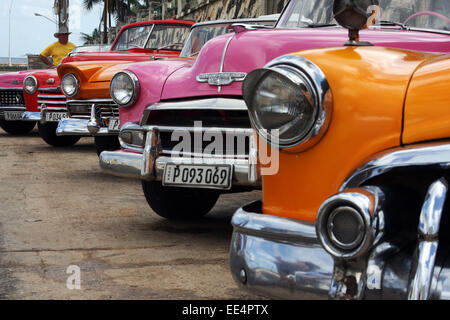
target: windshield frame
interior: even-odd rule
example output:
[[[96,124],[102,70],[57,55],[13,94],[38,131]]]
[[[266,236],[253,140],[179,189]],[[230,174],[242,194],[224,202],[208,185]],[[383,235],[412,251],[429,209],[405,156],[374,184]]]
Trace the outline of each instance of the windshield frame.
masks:
[[[155,51],[155,49],[147,48],[146,47],[149,41],[154,29],[155,25],[164,25],[177,26],[181,28],[186,28],[190,30],[193,26],[195,22],[188,21],[166,20],[168,21],[156,20],[154,21],[147,21],[134,23],[124,26],[117,35],[112,44],[110,51],[113,52],[118,52],[136,49],[140,50],[144,50]],[[145,27],[147,26],[151,26],[150,32],[148,34],[145,42],[144,47],[133,48],[121,49],[116,49],[118,41],[122,34],[129,30],[133,28]],[[179,50],[169,50],[170,51],[181,51]]]

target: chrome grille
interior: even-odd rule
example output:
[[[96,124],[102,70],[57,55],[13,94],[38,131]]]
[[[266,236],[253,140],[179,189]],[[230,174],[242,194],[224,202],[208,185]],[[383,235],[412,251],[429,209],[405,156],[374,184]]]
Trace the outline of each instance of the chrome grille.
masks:
[[[212,142],[218,149],[213,148],[213,153],[207,152],[214,156],[231,157],[247,159],[249,154],[250,137],[253,133],[249,120],[247,110],[204,109],[200,108],[194,109],[177,108],[163,109],[156,108],[149,110],[145,125],[158,129],[160,137],[160,141],[163,154],[173,155],[175,146],[182,141],[179,134],[173,135],[174,132],[179,131],[180,133],[188,131],[190,134],[190,144],[191,150],[183,150],[183,154],[177,153],[178,155],[187,156],[191,155],[194,156],[203,153],[206,147],[212,148]],[[199,134],[207,134],[209,138],[201,139],[201,143],[195,140],[195,133]],[[177,138],[176,141],[172,141],[172,137]]]
[[[61,93],[60,88],[61,87],[54,87],[50,88],[40,88],[38,91],[38,95],[37,95],[39,107],[43,104],[50,108],[64,108],[66,105],[66,96]]]
[[[119,108],[117,104],[112,103],[109,105],[99,105],[100,113],[101,114],[99,114],[102,119],[119,118]]]
[[[83,101],[81,102],[74,102],[70,101],[68,102],[67,103],[67,107],[69,114],[70,118],[85,119],[89,119],[90,117],[91,109],[91,105],[93,104],[89,104]]]
[[[0,90],[0,106],[24,106],[24,97],[22,89],[17,89],[19,90]]]
[[[71,100],[73,101],[68,101],[67,106],[70,116],[70,117],[80,119],[90,119],[91,115],[91,109],[94,104],[96,111],[96,118],[103,120],[108,120],[111,118],[119,118],[119,107],[111,100]]]

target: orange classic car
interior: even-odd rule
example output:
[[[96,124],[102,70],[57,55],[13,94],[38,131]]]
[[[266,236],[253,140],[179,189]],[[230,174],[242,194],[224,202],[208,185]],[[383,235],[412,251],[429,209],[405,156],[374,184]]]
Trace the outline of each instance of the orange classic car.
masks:
[[[367,18],[366,9],[371,1],[336,1],[334,5],[335,20],[349,29],[350,40],[345,46],[308,50],[282,56],[248,75],[243,85],[243,95],[249,110],[250,119],[259,139],[259,155],[262,178],[262,200],[238,209],[231,220],[234,228],[230,253],[230,266],[234,279],[240,286],[253,292],[277,298],[388,299],[450,299],[450,204],[447,198],[450,178],[450,55],[371,46],[358,40],[358,30],[363,27]]]
[[[166,20],[153,20],[133,23],[123,27],[113,43],[110,52],[77,54],[72,60],[62,64],[58,68],[58,75],[61,80],[61,91],[67,98],[68,118],[60,120],[56,129],[56,135],[61,137],[68,136],[76,137],[93,135],[98,154],[104,150],[115,150],[119,148],[118,134],[120,127],[118,115],[118,107],[111,98],[109,91],[109,85],[113,76],[131,63],[154,60],[179,56],[185,40],[189,34],[190,28],[194,25],[194,21]]]

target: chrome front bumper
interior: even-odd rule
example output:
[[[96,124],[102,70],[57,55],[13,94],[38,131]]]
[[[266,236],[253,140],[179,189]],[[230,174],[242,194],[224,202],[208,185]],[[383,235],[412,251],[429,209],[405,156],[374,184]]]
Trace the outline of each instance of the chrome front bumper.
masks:
[[[31,112],[25,111],[22,118],[23,121],[40,121],[41,119],[41,112]]]
[[[237,210],[232,219],[232,223],[234,230],[232,237],[230,251],[230,266],[233,277],[239,286],[254,293],[281,299],[327,299],[333,272],[333,258],[322,248],[317,239],[314,224],[304,223],[299,221],[261,214],[261,202],[257,201]]]
[[[153,164],[149,166],[149,161],[152,157],[146,152],[142,153],[129,152],[118,150],[120,151],[105,151],[100,154],[99,162],[102,170],[106,173],[117,176],[131,178],[154,181],[162,181],[166,164],[171,163],[183,163],[181,158],[177,158],[165,156],[159,156],[153,159]],[[251,180],[249,177],[249,164],[248,160],[239,160],[235,159],[232,164],[233,168],[233,173],[232,186],[251,186],[256,188],[260,188],[260,180]],[[229,164],[226,159],[220,164],[217,159],[203,159],[202,164],[210,164],[214,165]],[[148,169],[150,166],[152,169]]]
[[[82,119],[69,118],[67,119],[63,119],[59,122],[56,133],[59,136],[71,136],[75,135],[78,136],[92,136],[92,135],[88,127],[90,120]],[[119,132],[110,132],[107,127],[100,127],[98,131],[95,135],[98,136],[104,136],[117,135]]]
[[[249,157],[234,158],[220,155],[207,157],[201,154],[185,153],[184,156],[188,155],[190,157],[180,157],[172,151],[163,149],[160,138],[160,131],[169,130],[172,128],[148,126],[141,126],[129,123],[122,126],[121,133],[130,130],[142,133],[145,138],[145,144],[144,148],[139,148],[128,145],[124,143],[119,134],[119,138],[123,148],[131,151],[105,151],[100,154],[100,166],[104,172],[114,175],[123,177],[136,178],[151,181],[162,181],[165,169],[167,164],[196,164],[219,165],[232,165],[232,178],[231,182],[232,186],[242,186],[256,188],[261,188],[261,180],[258,172],[257,161],[256,140],[251,129],[242,129],[242,131],[250,135]],[[185,187],[195,187],[190,184]]]
[[[239,286],[254,293],[274,298],[287,299],[326,299],[332,297],[332,279],[340,269],[335,264],[334,260],[319,243],[314,224],[306,223],[301,221],[262,214],[261,202],[257,201],[237,210],[232,219],[233,231],[230,249],[230,268],[234,279]],[[404,246],[391,242],[382,242],[373,249],[367,260],[367,267],[363,281],[363,293],[360,298],[367,299],[411,299],[411,287],[414,281],[414,270],[421,267],[426,269],[428,265],[426,261],[417,267],[411,246]],[[441,249],[442,253],[436,259],[430,282],[429,299],[450,299],[450,262],[448,246]]]
[[[118,120],[118,111],[114,111],[113,105],[109,105],[113,101],[110,99],[94,99],[90,100],[68,100],[67,103],[69,113],[72,113],[70,118],[61,120],[56,132],[58,136],[72,135],[83,136],[113,136],[118,135],[119,131],[112,131],[104,123],[105,116],[109,121],[114,120]],[[73,108],[79,108],[73,115]]]

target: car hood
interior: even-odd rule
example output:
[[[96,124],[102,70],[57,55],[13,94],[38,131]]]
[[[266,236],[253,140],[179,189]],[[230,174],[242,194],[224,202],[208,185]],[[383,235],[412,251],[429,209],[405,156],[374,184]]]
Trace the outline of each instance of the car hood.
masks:
[[[24,70],[26,71],[12,72],[11,72],[0,74],[0,88],[22,88],[23,86],[23,81],[26,77],[34,72],[38,71],[36,70]]]
[[[264,29],[244,31],[240,33],[221,36],[209,41],[201,51],[195,64],[180,69],[170,75],[166,82],[160,100],[168,100],[201,96],[222,95],[241,96],[241,82],[236,82],[220,88],[204,83],[197,82],[196,77],[200,74],[218,72],[222,69],[223,72],[241,72],[248,73],[254,69],[262,67],[274,58],[287,53],[314,48],[341,46],[348,40],[348,30],[338,27],[329,27],[325,28],[303,29]],[[409,49],[427,52],[450,52],[450,44],[448,35],[437,33],[381,28],[371,28],[360,32],[360,41],[368,41],[377,46]],[[227,50],[224,50],[228,40],[229,42]]]

